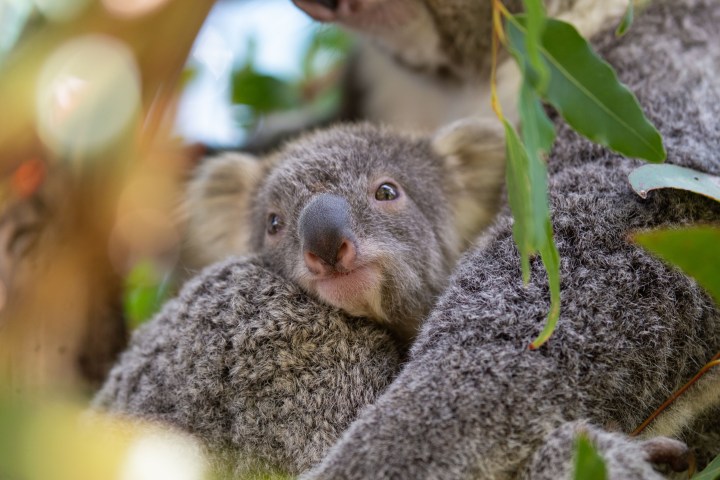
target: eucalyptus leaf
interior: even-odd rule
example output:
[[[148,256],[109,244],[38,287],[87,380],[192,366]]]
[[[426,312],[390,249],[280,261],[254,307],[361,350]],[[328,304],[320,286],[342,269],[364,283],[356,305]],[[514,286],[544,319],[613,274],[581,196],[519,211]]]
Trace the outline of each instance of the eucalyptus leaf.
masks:
[[[529,282],[530,272],[529,257],[537,252],[535,239],[536,235],[533,228],[534,216],[532,200],[532,185],[528,155],[515,130],[508,122],[503,121],[506,134],[506,147],[507,157],[506,178],[508,193],[508,198],[514,220],[513,225],[513,235],[521,257],[522,274],[524,283]],[[541,211],[540,216],[544,216]]]
[[[688,275],[692,277],[704,288],[709,292],[716,302],[720,303],[720,226],[696,226],[679,229],[664,229],[635,234],[633,238],[635,242],[657,256],[678,267]]]
[[[550,73],[547,89],[539,92],[544,99],[553,105],[574,129],[591,140],[608,147],[624,155],[645,159],[652,162],[662,162],[666,157],[660,134],[644,115],[636,98],[618,79],[613,69],[595,54],[585,39],[569,23],[547,18],[541,38],[540,54]],[[527,18],[523,15],[508,17],[507,28],[509,47],[521,65],[530,62],[525,39],[528,34]],[[534,88],[538,90],[537,79],[532,79]]]
[[[628,5],[619,25],[618,26],[615,33],[618,38],[625,35],[631,26],[634,20],[634,0],[628,0]]]
[[[549,72],[546,64],[542,61],[539,51],[541,41],[541,37],[545,27],[546,19],[546,15],[544,6],[541,0],[523,0],[527,19],[527,34],[525,40],[525,45],[528,56],[528,61],[537,79],[538,90],[544,92],[547,87],[549,79]]]
[[[551,307],[545,327],[536,340],[531,344],[530,348],[538,348],[550,337],[556,326],[560,309],[560,291],[559,256],[554,243],[547,196],[547,171],[543,157],[552,145],[555,133],[552,124],[544,113],[538,97],[525,81],[521,90],[519,108],[522,126],[524,145],[513,127],[504,120],[507,146],[507,184],[509,200],[514,219],[513,235],[520,252],[523,280],[527,283],[530,277],[530,256],[539,252],[547,273],[551,294]]]
[[[720,480],[720,456],[717,456],[705,469],[692,477],[692,480]]]
[[[720,202],[720,177],[707,174],[688,168],[670,164],[662,165],[644,165],[632,171],[628,177],[632,187],[642,198],[646,198],[649,191],[659,189],[670,188],[690,191],[713,199]]]
[[[597,452],[592,444],[589,440],[586,435],[580,435],[576,443],[575,459],[574,464],[575,468],[574,473],[574,480],[607,480],[607,472],[604,460]]]
[[[545,328],[531,345],[532,349],[538,348],[548,340],[557,325],[560,309],[560,288],[559,255],[554,242],[547,195],[547,173],[545,165],[545,158],[554,143],[555,135],[554,125],[546,115],[539,98],[525,79],[521,87],[519,107],[523,140],[528,156],[531,191],[529,208],[532,212],[533,218],[532,224],[534,244],[539,252],[547,273],[551,296],[551,306]]]
[[[544,161],[544,157],[548,154],[555,140],[555,132],[554,125],[551,120],[547,117],[539,98],[527,81],[524,81],[521,86],[519,108],[521,124],[522,139],[530,155],[535,155],[539,161]]]

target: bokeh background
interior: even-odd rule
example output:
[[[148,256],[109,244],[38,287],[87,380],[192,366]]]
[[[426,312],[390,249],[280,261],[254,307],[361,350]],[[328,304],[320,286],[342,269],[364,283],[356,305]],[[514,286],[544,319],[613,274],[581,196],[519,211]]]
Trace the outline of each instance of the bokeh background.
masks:
[[[221,150],[248,149],[261,152],[276,145],[287,132],[335,118],[343,104],[341,85],[353,39],[333,28],[315,24],[287,0],[223,0],[216,3],[196,0],[0,0],[0,353],[0,479],[163,478],[209,478],[196,445],[173,434],[125,422],[86,422],[83,411],[134,328],[149,319],[189,274],[182,263],[183,219],[179,209],[185,181],[203,157]]]

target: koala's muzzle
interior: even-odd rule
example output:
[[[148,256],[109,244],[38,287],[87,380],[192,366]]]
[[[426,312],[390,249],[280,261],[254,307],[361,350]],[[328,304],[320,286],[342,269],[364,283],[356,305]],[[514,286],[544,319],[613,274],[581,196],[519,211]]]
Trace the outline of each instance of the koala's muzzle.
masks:
[[[349,204],[344,198],[330,194],[320,194],[315,197],[303,208],[298,221],[298,234],[300,238],[305,262],[309,270],[316,274],[327,274],[333,271],[344,272],[352,270],[356,256],[355,237],[352,230],[352,223]]]

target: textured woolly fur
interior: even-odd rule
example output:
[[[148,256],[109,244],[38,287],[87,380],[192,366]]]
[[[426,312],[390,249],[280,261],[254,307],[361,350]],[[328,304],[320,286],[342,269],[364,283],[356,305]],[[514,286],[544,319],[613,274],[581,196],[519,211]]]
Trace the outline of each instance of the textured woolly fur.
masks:
[[[140,328],[94,401],[93,408],[167,424],[197,435],[212,452],[217,452],[240,477],[256,469],[296,474],[317,462],[362,407],[371,403],[394,376],[400,363],[399,351],[389,334],[367,320],[348,317],[338,310],[311,299],[296,286],[272,273],[256,259],[237,258],[211,267],[184,287],[179,297],[169,302],[154,320]]]
[[[559,328],[548,344],[534,353],[526,347],[539,332],[549,307],[545,277],[539,261],[534,261],[530,286],[522,286],[519,258],[511,236],[512,218],[504,211],[490,230],[460,261],[449,286],[421,330],[407,364],[388,390],[357,419],[323,462],[304,479],[430,478],[569,478],[570,442],[562,440],[584,420],[600,426],[613,425],[624,433],[632,430],[720,349],[720,312],[695,282],[630,243],[628,233],[655,227],[720,222],[720,205],[708,199],[681,191],[657,191],[643,201],[629,187],[626,175],[641,162],[625,159],[580,138],[558,119],[559,138],[549,159],[551,208],[561,262],[563,308]],[[708,0],[660,0],[640,16],[626,37],[616,40],[610,31],[597,37],[596,46],[638,97],[646,112],[664,136],[669,162],[720,175],[720,2]],[[610,479],[661,478],[620,433],[595,435],[599,449],[607,458]]]

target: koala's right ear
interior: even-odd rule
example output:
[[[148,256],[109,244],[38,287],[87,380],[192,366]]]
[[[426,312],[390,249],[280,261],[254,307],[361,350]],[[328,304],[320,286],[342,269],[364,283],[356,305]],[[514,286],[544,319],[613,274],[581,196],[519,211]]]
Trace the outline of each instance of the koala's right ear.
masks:
[[[183,263],[189,268],[199,268],[232,255],[242,255],[250,252],[250,241],[251,223],[250,214],[252,199],[256,190],[267,171],[265,163],[253,156],[241,153],[227,153],[219,156],[204,159],[195,171],[188,183],[180,214],[185,226],[184,256]]]
[[[457,121],[439,130],[433,138],[433,149],[443,158],[450,175],[450,194],[454,204],[456,230],[463,244],[466,245],[473,241],[482,230],[494,218],[499,206],[505,175],[505,159],[506,155],[504,130],[499,121],[473,117]]]

